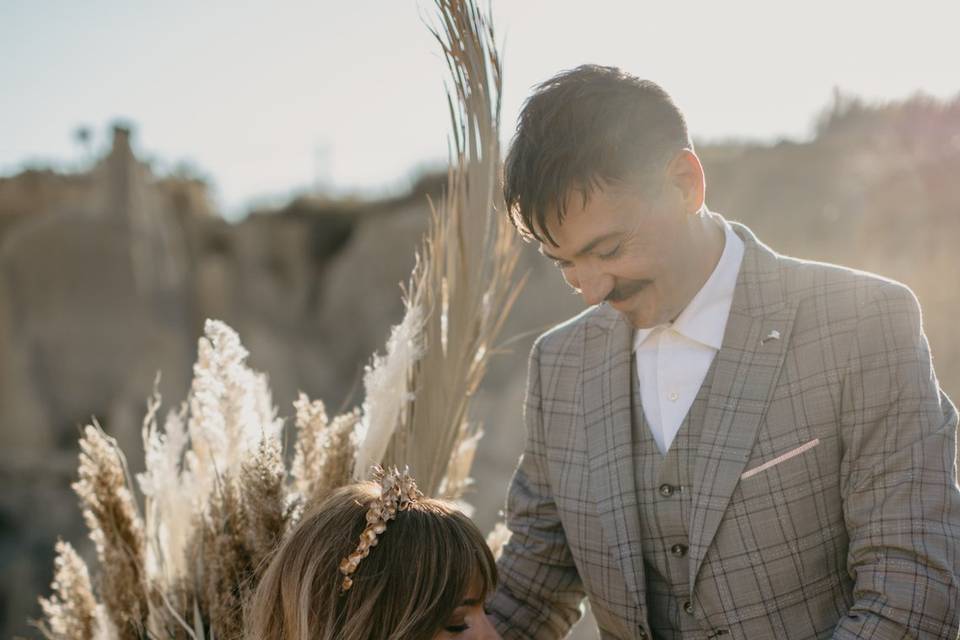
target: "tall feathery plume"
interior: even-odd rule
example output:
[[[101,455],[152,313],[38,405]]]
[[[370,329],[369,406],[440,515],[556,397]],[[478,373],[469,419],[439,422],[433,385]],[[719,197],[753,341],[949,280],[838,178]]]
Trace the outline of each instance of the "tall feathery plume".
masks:
[[[353,411],[337,416],[333,421],[329,421],[322,401],[312,401],[302,392],[294,405],[296,412],[296,438],[295,453],[291,470],[293,485],[303,504],[311,504],[323,499],[330,491],[349,482],[352,478],[356,456],[356,444],[355,429],[360,419],[359,412]]]
[[[482,430],[474,429],[472,433],[467,434],[460,439],[452,456],[439,490],[440,494],[451,500],[459,500],[464,494],[466,490],[472,483],[470,473],[479,441],[483,434]],[[465,503],[462,507],[468,512]],[[469,427],[465,424],[465,430]]]
[[[357,464],[357,432],[361,417],[359,410],[352,410],[339,415],[332,420],[327,432],[328,434],[324,444],[324,460],[313,493],[305,496],[307,505],[322,499],[331,491],[350,482],[354,477]]]
[[[494,348],[494,342],[521,287],[513,276],[518,256],[518,243],[503,209],[502,198],[498,185],[500,170],[499,132],[501,69],[490,19],[465,0],[436,0],[440,24],[434,33],[444,52],[451,79],[448,98],[452,122],[453,153],[445,197],[439,209],[435,210],[430,230],[419,255],[421,271],[411,284],[411,295],[422,301],[429,314],[423,325],[424,354],[409,374],[416,399],[411,414],[394,435],[384,464],[410,464],[425,493],[436,496],[444,485],[455,493],[465,485],[460,481],[443,482],[446,474],[460,475],[479,426],[469,421],[468,406],[481,381]]]
[[[316,486],[324,456],[324,441],[330,424],[323,400],[312,400],[301,391],[294,402],[296,439],[293,461],[291,467],[291,477],[295,491],[302,496],[310,495]]]
[[[159,375],[153,393],[148,402],[147,413],[143,421],[142,434],[145,456],[145,471],[137,475],[138,486],[144,498],[144,519],[146,539],[146,567],[157,588],[168,594],[181,585],[189,570],[186,560],[186,546],[193,533],[192,528],[195,523],[192,490],[181,483],[181,469],[184,455],[190,442],[185,427],[186,405],[178,413],[168,413],[161,431],[157,419],[162,399],[157,390]]]
[[[256,571],[283,537],[290,522],[294,507],[287,495],[287,476],[279,440],[264,437],[257,449],[242,466],[240,487],[242,502],[247,515],[247,525],[245,529],[246,547],[250,556],[250,563]]]
[[[224,478],[223,482],[217,482],[214,492],[209,498],[209,509],[203,520],[198,537],[192,548],[197,568],[196,575],[199,585],[199,608],[209,627],[211,637],[223,640],[234,640],[241,637],[242,606],[254,586],[251,580],[255,570],[246,545],[246,532],[249,522],[236,482],[231,478]]]
[[[99,592],[121,639],[140,639],[145,633],[148,610],[145,541],[143,526],[130,489],[122,455],[114,439],[106,435],[97,424],[86,426],[80,446],[79,480],[72,485],[82,502],[84,519],[96,548],[101,570]]]
[[[424,352],[423,334],[424,326],[424,307],[419,293],[422,289],[415,284],[421,270],[416,267],[410,282],[413,295],[405,296],[404,302],[405,312],[402,322],[392,328],[384,355],[375,354],[371,364],[367,366],[364,377],[365,397],[363,404],[355,471],[356,479],[360,480],[366,469],[380,463],[397,428],[408,420],[408,409],[413,399],[411,391],[411,374]]]
[[[97,603],[93,592],[87,567],[71,545],[63,541],[57,541],[55,548],[54,576],[51,586],[53,593],[50,598],[39,598],[45,620],[37,626],[45,637],[51,640],[94,640],[97,636]]]
[[[190,483],[201,502],[213,490],[216,479],[232,471],[237,473],[248,452],[256,448],[263,437],[279,437],[283,422],[276,417],[266,377],[250,369],[245,362],[248,354],[235,331],[221,321],[209,320],[205,323],[205,336],[198,343],[198,356],[188,400],[189,410],[188,430],[192,446],[186,457],[186,476],[184,481]]]
[[[277,419],[266,378],[246,365],[247,352],[235,331],[220,321],[206,321],[204,338],[199,341],[198,358],[188,399],[189,412],[188,425],[191,447],[185,455],[185,468],[181,482],[192,489],[197,502],[195,512],[198,529],[189,547],[196,591],[195,606],[214,637],[223,639],[240,637],[243,602],[254,585],[256,566],[268,552],[266,548],[268,538],[277,539],[285,528],[288,508],[281,442],[282,421]]]

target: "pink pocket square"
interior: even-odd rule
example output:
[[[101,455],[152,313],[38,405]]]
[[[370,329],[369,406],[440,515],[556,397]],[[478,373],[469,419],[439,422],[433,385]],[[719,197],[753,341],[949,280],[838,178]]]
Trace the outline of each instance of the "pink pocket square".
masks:
[[[819,437],[806,443],[777,457],[754,468],[745,471],[741,476],[741,480],[744,480],[768,469],[787,460],[803,453],[811,449],[819,444]]]

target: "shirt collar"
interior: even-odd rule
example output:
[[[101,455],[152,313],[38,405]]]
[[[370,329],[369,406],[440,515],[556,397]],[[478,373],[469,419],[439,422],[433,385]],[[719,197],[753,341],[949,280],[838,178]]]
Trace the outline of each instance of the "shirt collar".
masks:
[[[732,302],[738,274],[744,253],[744,244],[726,221],[721,219],[724,231],[725,244],[720,259],[708,279],[686,307],[672,324],[636,330],[634,338],[634,351],[656,330],[669,328],[692,340],[717,350],[721,348],[723,336]]]

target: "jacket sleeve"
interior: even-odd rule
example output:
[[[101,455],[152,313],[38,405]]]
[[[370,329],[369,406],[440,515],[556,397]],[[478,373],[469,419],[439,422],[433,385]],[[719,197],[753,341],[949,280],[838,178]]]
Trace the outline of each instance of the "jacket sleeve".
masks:
[[[853,337],[843,384],[840,424],[844,451],[841,470],[845,522],[849,537],[848,570],[854,582],[852,604],[835,629],[834,640],[866,638],[957,638],[959,625],[958,548],[960,541],[960,497],[955,470],[957,411],[939,388],[923,331],[919,306],[911,291],[899,285],[884,284],[872,301],[863,308]]]
[[[527,433],[525,448],[508,490],[507,503],[507,524],[512,536],[503,549],[498,565],[500,582],[496,592],[488,604],[489,615],[504,639],[525,638],[548,639],[564,637],[581,615],[580,604],[584,597],[583,586],[573,561],[552,495],[546,458],[546,429],[544,424],[541,400],[539,343],[534,345],[530,358],[524,415]]]

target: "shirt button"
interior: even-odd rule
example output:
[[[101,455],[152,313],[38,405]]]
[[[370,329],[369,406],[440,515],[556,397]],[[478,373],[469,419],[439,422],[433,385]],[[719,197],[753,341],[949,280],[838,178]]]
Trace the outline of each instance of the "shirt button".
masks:
[[[688,548],[686,545],[680,544],[676,544],[671,547],[670,552],[674,557],[682,558],[687,554]]]
[[[642,627],[638,631],[638,636],[639,640],[645,640],[649,637],[648,636],[646,632]]]
[[[689,601],[685,601],[682,606],[684,612],[690,615],[693,615],[694,611],[694,609],[693,604]]]
[[[659,488],[660,494],[665,497],[669,497],[673,495],[675,489],[672,485],[666,484],[662,484]]]
[[[669,397],[670,401],[676,402],[679,398],[679,394],[676,392],[670,392]]]

